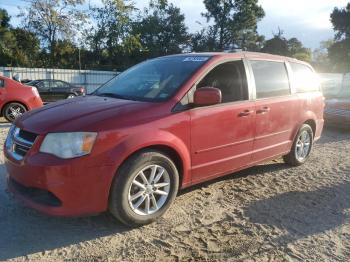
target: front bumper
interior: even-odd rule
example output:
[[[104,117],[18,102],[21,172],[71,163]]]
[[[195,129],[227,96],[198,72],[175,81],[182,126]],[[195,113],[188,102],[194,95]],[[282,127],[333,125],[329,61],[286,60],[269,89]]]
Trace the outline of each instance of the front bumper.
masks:
[[[21,201],[26,205],[39,211],[49,215],[60,216],[78,216],[99,213],[107,210],[108,204],[108,198],[110,185],[115,171],[113,166],[96,165],[96,161],[90,156],[87,156],[75,159],[65,160],[44,153],[29,154],[23,160],[19,161],[15,159],[4,148],[5,164],[8,174],[8,189]]]

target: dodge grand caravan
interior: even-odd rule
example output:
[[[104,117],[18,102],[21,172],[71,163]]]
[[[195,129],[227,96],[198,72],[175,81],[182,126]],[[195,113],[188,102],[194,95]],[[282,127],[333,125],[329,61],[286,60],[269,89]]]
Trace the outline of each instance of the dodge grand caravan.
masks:
[[[174,200],[179,189],[228,174],[282,156],[287,163],[294,166],[306,163],[315,141],[320,138],[323,127],[323,117],[324,101],[314,72],[310,65],[294,59],[258,53],[205,53],[168,56],[146,61],[129,69],[101,87],[91,95],[58,102],[25,114],[14,123],[10,130],[4,147],[5,161],[8,174],[8,184],[10,191],[27,205],[50,215],[73,216],[109,211],[122,222],[129,225],[140,225],[152,222],[166,211]]]

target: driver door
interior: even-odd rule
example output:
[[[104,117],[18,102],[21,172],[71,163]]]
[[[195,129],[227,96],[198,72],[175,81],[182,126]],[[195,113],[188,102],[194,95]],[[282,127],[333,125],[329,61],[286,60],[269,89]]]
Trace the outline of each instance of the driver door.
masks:
[[[207,87],[215,87],[221,90],[222,96],[222,103],[218,105],[194,108],[190,111],[191,117],[191,146],[192,168],[192,182],[197,183],[232,172],[247,165],[251,162],[254,137],[255,124],[254,103],[248,99],[249,95],[247,81],[247,77],[243,61],[239,60],[220,64],[207,74],[199,83],[196,88]]]

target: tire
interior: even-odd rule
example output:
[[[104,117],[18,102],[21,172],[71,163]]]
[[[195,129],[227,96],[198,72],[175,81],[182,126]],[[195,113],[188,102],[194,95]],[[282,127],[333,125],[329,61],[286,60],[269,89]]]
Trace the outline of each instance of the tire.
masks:
[[[283,158],[286,163],[292,166],[299,166],[305,163],[308,159],[312,150],[313,146],[313,142],[314,136],[312,128],[308,125],[304,124],[300,129],[293,143],[292,148],[289,154],[284,156]]]
[[[22,104],[20,103],[14,102],[12,103],[8,103],[10,104],[6,105],[3,111],[3,115],[5,119],[9,122],[14,122],[16,119],[17,118],[27,111],[26,107]]]
[[[118,170],[111,187],[109,199],[109,210],[111,214],[124,224],[130,226],[138,226],[151,223],[163,215],[173,202],[177,194],[179,183],[179,176],[177,168],[171,158],[161,152],[151,150],[147,150],[136,154],[127,159]],[[151,179],[153,169],[153,177],[154,187],[152,187]],[[131,197],[136,197],[132,201]],[[147,201],[149,204],[147,210]],[[140,187],[140,183],[144,188]]]
[[[74,94],[69,94],[66,99],[76,98],[75,97],[77,96]]]

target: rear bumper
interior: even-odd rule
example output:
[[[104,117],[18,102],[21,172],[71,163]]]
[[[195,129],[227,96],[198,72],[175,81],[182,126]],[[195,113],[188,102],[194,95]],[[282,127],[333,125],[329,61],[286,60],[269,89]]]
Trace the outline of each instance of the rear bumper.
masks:
[[[89,165],[89,156],[84,160],[80,159],[70,160],[64,160],[45,154],[40,153],[26,157],[20,162],[13,159],[7,154],[5,148],[5,164],[8,174],[7,178],[9,191],[13,193],[15,197],[28,206],[48,215],[61,216],[78,216],[103,212],[108,208],[108,197],[111,180],[115,171],[112,166],[94,166]]]

